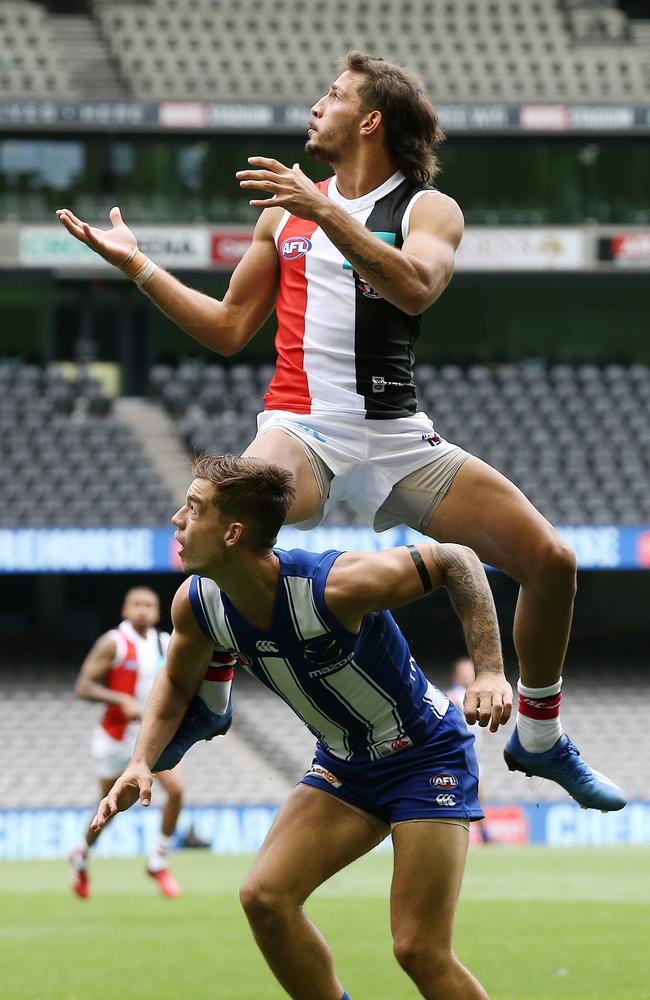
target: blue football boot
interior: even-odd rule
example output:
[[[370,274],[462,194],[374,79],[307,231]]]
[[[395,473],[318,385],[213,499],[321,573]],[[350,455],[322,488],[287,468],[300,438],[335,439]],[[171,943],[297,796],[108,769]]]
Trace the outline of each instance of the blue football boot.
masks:
[[[522,771],[529,777],[537,776],[549,779],[562,786],[581,807],[586,809],[591,808],[606,812],[620,810],[626,805],[626,799],[622,790],[603,774],[591,768],[583,761],[577,748],[566,734],[562,735],[549,750],[539,753],[531,753],[523,749],[515,727],[508,740],[504,750],[504,758],[510,771]]]
[[[153,773],[168,770],[176,766],[190,747],[199,741],[210,740],[219,735],[224,735],[230,727],[232,720],[232,701],[229,700],[226,712],[222,714],[218,714],[212,711],[197,694],[190,702],[175,735],[164,750],[152,769]]]

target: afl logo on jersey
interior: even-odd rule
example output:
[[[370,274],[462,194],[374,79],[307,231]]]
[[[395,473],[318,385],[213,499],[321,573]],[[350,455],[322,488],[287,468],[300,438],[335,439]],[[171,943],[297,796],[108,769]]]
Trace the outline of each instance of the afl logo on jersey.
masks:
[[[284,240],[280,247],[280,251],[283,258],[288,261],[298,259],[306,255],[312,247],[312,243],[308,238],[300,236],[293,236]]]

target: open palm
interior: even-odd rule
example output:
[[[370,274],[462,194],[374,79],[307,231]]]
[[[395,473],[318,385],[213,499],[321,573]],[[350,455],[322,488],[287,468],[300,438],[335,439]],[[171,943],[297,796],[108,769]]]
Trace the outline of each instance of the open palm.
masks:
[[[66,229],[70,233],[97,253],[110,263],[118,267],[122,265],[133,249],[137,247],[137,241],[134,234],[123,222],[119,207],[113,207],[109,215],[113,227],[108,230],[92,227],[78,218],[68,209],[57,210],[58,219]]]

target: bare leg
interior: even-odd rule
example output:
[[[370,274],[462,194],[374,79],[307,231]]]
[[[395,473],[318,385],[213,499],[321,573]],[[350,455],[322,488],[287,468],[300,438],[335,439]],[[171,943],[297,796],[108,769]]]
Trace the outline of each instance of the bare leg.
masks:
[[[460,468],[446,496],[430,520],[427,533],[441,542],[457,542],[473,548],[484,562],[502,570],[520,583],[514,626],[514,642],[519,659],[523,684],[535,688],[547,686],[558,680],[561,673],[570,630],[576,577],[575,555],[553,528],[514,485],[498,472],[477,458],[471,456]]]
[[[287,518],[287,524],[309,519],[320,506],[321,496],[319,487],[304,449],[295,437],[279,428],[272,428],[256,438],[243,453],[245,457],[254,457],[261,458],[291,472],[295,478],[296,498]]]
[[[163,811],[161,828],[162,836],[171,837],[174,833],[182,805],[183,784],[182,777],[182,766],[178,765],[173,770],[160,772],[156,776],[168,796]]]
[[[330,951],[323,937],[303,911],[303,903],[316,887],[344,867],[377,845],[378,834],[365,819],[324,791],[300,783],[283,805],[253,867],[240,891],[240,898],[256,940],[269,966],[288,995],[296,1000],[340,1000],[344,990],[336,976]]]
[[[464,869],[468,840],[468,830],[461,825],[440,822],[418,821],[397,824],[392,832],[395,855],[393,882],[391,892],[391,922],[396,958],[427,1000],[488,1000],[487,993],[475,978],[460,962],[453,951],[452,942],[454,917]]]

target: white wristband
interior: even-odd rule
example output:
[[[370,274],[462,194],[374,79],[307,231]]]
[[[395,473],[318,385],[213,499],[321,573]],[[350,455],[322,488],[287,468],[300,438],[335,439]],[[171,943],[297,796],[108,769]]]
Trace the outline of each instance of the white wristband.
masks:
[[[132,279],[138,288],[142,288],[144,284],[155,272],[158,268],[158,264],[147,258],[143,266]]]
[[[119,266],[121,270],[130,262],[138,251],[138,246],[136,245],[130,252],[126,258],[122,262]]]

